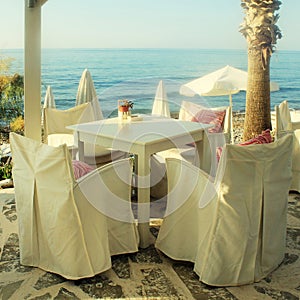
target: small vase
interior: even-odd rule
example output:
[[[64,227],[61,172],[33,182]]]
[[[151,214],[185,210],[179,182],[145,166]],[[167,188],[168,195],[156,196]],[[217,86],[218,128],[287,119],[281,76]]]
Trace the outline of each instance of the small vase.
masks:
[[[118,100],[118,113],[119,119],[124,120],[132,119],[131,118],[131,111],[132,103],[130,101],[124,100]]]
[[[125,108],[120,109],[119,107],[118,114],[119,118],[122,120],[126,120],[130,118],[131,116],[131,112],[128,108],[124,109]]]

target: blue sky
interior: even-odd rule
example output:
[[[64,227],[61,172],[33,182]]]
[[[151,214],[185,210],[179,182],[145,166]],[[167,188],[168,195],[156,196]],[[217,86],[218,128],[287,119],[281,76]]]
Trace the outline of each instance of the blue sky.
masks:
[[[246,49],[247,45],[245,40],[238,30],[244,16],[239,0],[125,0],[47,0],[42,9],[42,48],[49,48],[193,48]],[[0,49],[23,48],[24,10],[24,0],[1,0],[0,23],[1,28]],[[300,0],[282,0],[283,3],[279,12],[280,16],[278,25],[282,31],[283,37],[277,44],[277,50],[300,50],[299,25]]]

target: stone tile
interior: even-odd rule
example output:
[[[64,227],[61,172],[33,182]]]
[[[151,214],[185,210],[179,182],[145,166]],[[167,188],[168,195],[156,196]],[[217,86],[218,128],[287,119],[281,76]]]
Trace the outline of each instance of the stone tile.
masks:
[[[25,273],[30,272],[33,268],[34,267],[26,266],[21,265],[19,259],[18,260],[8,261],[5,262],[0,264],[0,273],[3,274],[4,272],[9,273],[15,272],[20,273]]]
[[[52,297],[50,293],[45,293],[44,295],[28,298],[26,299],[31,300],[48,300],[52,299]]]
[[[51,273],[47,272],[39,278],[37,282],[35,283],[33,287],[37,290],[39,290],[59,284],[64,282],[67,280],[62,277],[56,274]]]
[[[254,285],[255,290],[259,293],[265,295],[267,295],[272,298],[270,299],[277,300],[299,300],[299,296],[294,295],[289,292],[284,291],[280,291],[265,287],[258,286]]]
[[[6,218],[8,220],[11,222],[13,222],[17,220],[16,206],[14,198],[10,199],[7,199],[5,202],[5,203],[2,208],[2,212],[3,214]]]
[[[143,285],[138,292],[140,296],[153,297],[165,297],[168,299],[184,299],[183,295],[178,292],[172,283],[166,276],[162,270],[156,267],[154,268],[149,268],[140,270],[145,278],[141,280]]]
[[[191,293],[195,299],[200,300],[208,299],[229,300],[237,300],[237,298],[233,295],[225,288],[217,288],[209,286],[200,282],[198,276],[193,270],[193,264],[188,262],[177,262],[173,264],[173,268],[180,278],[184,283]]]
[[[130,257],[133,262],[140,263],[152,263],[161,264],[162,262],[161,258],[160,258],[159,254],[156,249],[156,248],[152,245],[145,249],[138,249],[140,250],[136,253],[130,255]]]
[[[292,194],[292,197],[291,194],[289,198],[288,213],[291,215],[299,219],[300,219],[300,195],[298,194]]]
[[[23,280],[19,280],[21,281],[17,281],[10,283],[6,284],[2,284],[0,281],[0,295],[2,300],[6,300],[11,299],[11,297],[15,292],[21,285],[23,282]]]
[[[90,297],[96,298],[100,298],[101,299],[106,297],[106,298],[110,297],[111,298],[120,298],[124,297],[123,291],[121,286],[115,283],[104,275],[97,275],[93,277],[88,279],[85,279],[74,281],[75,285],[76,285],[85,293]]]
[[[130,267],[129,262],[128,255],[119,255],[111,258],[112,262],[112,268],[116,274],[119,278],[126,279],[130,278]]]
[[[284,259],[282,263],[284,265],[289,265],[295,263],[299,258],[299,256],[295,254],[289,253],[285,253],[285,255]]]
[[[287,247],[290,248],[300,250],[300,229],[296,228],[287,228]]]
[[[61,288],[59,291],[58,295],[53,298],[53,300],[65,300],[69,299],[73,300],[77,300],[81,299],[76,296],[76,295],[65,288]]]
[[[9,261],[19,259],[20,255],[19,244],[19,239],[17,234],[15,233],[11,233],[13,234],[10,234],[7,240],[4,245],[1,257],[1,261]]]

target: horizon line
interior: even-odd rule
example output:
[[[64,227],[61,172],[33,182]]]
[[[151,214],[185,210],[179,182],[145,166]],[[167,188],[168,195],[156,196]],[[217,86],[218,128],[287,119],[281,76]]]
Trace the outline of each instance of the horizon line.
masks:
[[[41,47],[41,50],[196,50],[211,51],[211,50],[215,51],[219,50],[220,51],[247,51],[247,48],[199,48],[189,47],[191,48],[183,47]],[[13,48],[0,48],[0,54],[2,52],[1,51],[14,50],[24,50],[24,47],[17,47]],[[285,51],[300,52],[300,49],[293,50],[291,49],[276,49],[275,48],[274,53],[282,51]]]

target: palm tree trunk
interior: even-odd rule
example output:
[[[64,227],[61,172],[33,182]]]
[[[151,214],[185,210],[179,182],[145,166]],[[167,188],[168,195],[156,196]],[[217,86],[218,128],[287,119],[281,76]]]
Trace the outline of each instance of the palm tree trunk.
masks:
[[[244,127],[244,140],[247,140],[267,129],[271,129],[270,100],[270,58],[277,40],[282,37],[280,30],[276,24],[279,16],[276,12],[280,8],[281,0],[241,0],[241,5],[245,13],[244,21],[241,25],[240,31],[247,40],[248,46],[248,78],[246,98],[246,111]]]
[[[260,48],[256,49],[248,49],[248,78],[246,100],[246,110],[244,128],[244,134],[243,139],[247,140],[267,129],[271,129],[270,99],[270,53],[265,50],[265,58],[261,57],[263,52]]]

